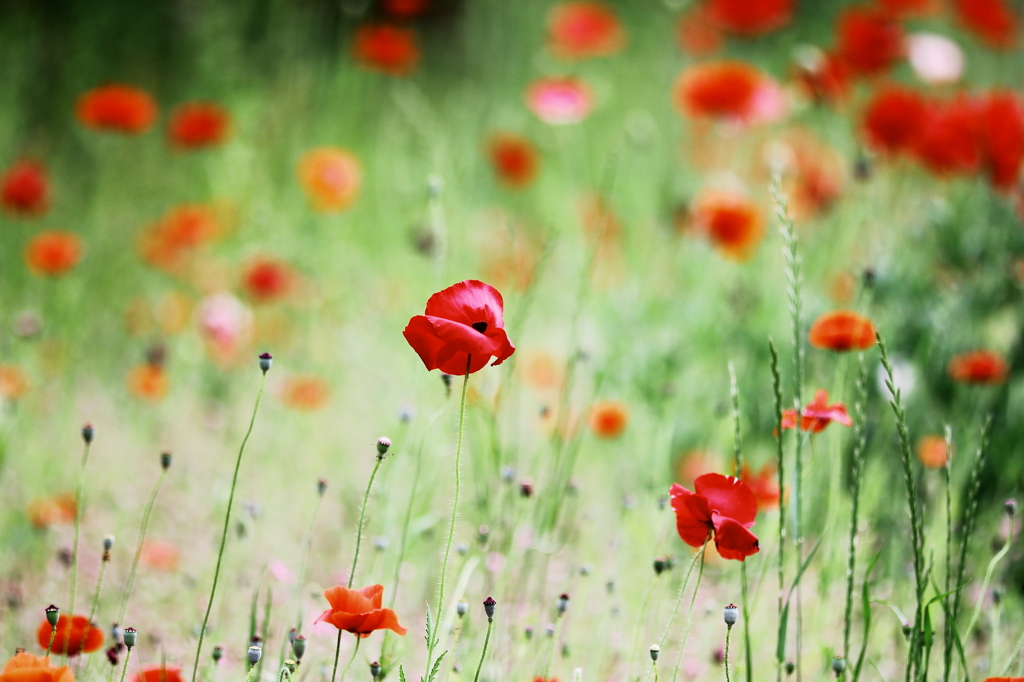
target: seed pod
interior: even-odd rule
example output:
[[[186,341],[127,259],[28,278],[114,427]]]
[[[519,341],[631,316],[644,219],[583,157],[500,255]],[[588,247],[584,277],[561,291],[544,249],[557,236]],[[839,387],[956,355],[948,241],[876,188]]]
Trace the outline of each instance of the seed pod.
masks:
[[[223,649],[221,645],[216,645],[213,649],[212,653],[212,657],[215,664],[218,664],[223,656]]]
[[[468,603],[464,600],[459,600],[456,605],[457,614],[460,618],[464,617],[468,610]]]
[[[297,661],[301,661],[306,648],[306,639],[302,634],[297,634],[291,643],[293,652]]]
[[[259,355],[259,366],[263,373],[266,374],[272,366],[273,356],[269,353],[265,352]],[[250,659],[252,654],[250,652]]]
[[[380,676],[381,668],[379,661],[373,661],[370,665],[370,670],[371,676],[375,679]]]
[[[166,451],[161,454],[160,458],[161,468],[166,471],[170,468],[172,461],[172,454]]]
[[[731,603],[725,607],[723,613],[725,622],[730,629],[738,621],[738,609],[735,605]]]
[[[831,665],[832,670],[835,674],[837,678],[841,676],[846,666],[846,661],[842,656],[836,655],[833,659]]]
[[[86,445],[90,444],[93,440],[95,432],[94,426],[90,423],[87,423],[82,426],[81,435]]]
[[[483,603],[484,609],[489,622],[493,621],[493,618],[495,614],[495,610],[497,602],[491,597],[488,597]]]
[[[383,457],[388,451],[392,444],[390,439],[386,437],[380,437],[377,441],[377,448],[378,456]]]
[[[137,639],[137,631],[135,628],[129,627],[124,629],[123,636],[124,643],[128,650],[130,650],[135,646]]]
[[[660,654],[660,646],[657,644],[652,644],[650,648],[650,656],[653,662],[657,662]]]
[[[55,628],[58,622],[60,613],[60,609],[56,606],[52,604],[45,609],[46,620],[50,624],[52,628]]]
[[[249,647],[247,654],[248,661],[252,667],[258,664],[261,658],[262,654],[262,650],[260,646],[254,644]]]

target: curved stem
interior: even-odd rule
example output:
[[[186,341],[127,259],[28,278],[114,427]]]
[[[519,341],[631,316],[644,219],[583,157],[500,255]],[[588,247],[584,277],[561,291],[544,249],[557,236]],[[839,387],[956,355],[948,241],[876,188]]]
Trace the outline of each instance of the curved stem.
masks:
[[[86,441],[84,448],[80,466],[75,500],[76,506],[74,522],[74,532],[72,554],[72,562],[68,616],[68,626],[69,628],[74,615],[77,581],[78,555],[79,535],[83,503],[83,495],[85,478],[84,473],[90,451],[90,443]],[[66,656],[66,647],[62,655]]]
[[[487,650],[492,627],[493,623],[493,619],[488,619],[488,625],[485,637],[485,640],[476,672],[474,678],[474,682],[478,682],[480,674]]]
[[[1014,516],[1009,516],[1009,533],[1006,541],[1003,547],[991,560],[988,565],[982,585],[979,598],[973,612],[972,617],[964,634],[962,640],[967,641],[970,637],[972,632],[978,621],[984,601],[984,596],[986,593],[996,565],[1007,553],[1013,538],[1014,526]]]
[[[259,389],[248,428],[240,447],[236,461],[222,533],[212,588],[204,618],[200,631],[192,675],[192,682],[195,682],[204,638],[216,591],[228,532],[230,518],[240,465],[245,446],[251,434],[265,384],[266,372],[263,372]]]
[[[151,513],[168,469],[162,469],[161,473],[148,501],[144,512],[140,529],[139,538],[128,580],[123,597],[117,623],[123,623],[127,607],[134,584]]]
[[[693,570],[699,559],[701,563],[701,572],[703,567],[703,561],[704,553],[707,543],[706,541],[705,544],[699,552],[695,554],[680,586],[678,597],[675,606],[661,638],[659,642],[659,647],[664,647],[669,634],[676,618],[685,594],[685,590]]]
[[[342,673],[340,682],[344,682],[344,680],[348,670],[352,664],[356,657],[359,649],[361,638],[357,636],[356,639],[356,644],[352,655]],[[333,675],[332,677],[332,682],[333,682]]]
[[[355,573],[360,552],[361,540],[366,509],[370,492],[374,479],[384,457],[383,455],[377,455],[375,465],[373,469],[364,494],[358,525],[356,540],[356,546],[354,555],[352,568],[350,572],[347,587],[351,588],[354,581]]]

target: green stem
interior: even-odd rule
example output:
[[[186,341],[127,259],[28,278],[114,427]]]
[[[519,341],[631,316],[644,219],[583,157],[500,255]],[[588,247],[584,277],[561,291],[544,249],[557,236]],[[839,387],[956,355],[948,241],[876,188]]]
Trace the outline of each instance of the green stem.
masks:
[[[648,610],[651,597],[659,583],[660,574],[656,574],[655,580],[651,582],[649,587],[645,595],[641,606],[640,615],[638,619],[634,630],[630,652],[635,652],[639,649],[640,634],[644,624],[646,623]],[[629,660],[630,665],[627,671],[626,681],[632,680],[632,669],[634,658],[631,654]]]
[[[124,682],[126,672],[130,657],[131,652],[132,648],[128,648],[126,653],[124,665],[122,669],[122,673],[120,678],[120,682]]]
[[[850,660],[850,638],[852,618],[854,576],[856,561],[856,549],[858,529],[860,496],[863,476],[866,439],[865,420],[865,407],[867,396],[867,370],[862,353],[860,358],[860,371],[856,385],[858,391],[854,409],[856,419],[855,424],[852,481],[852,507],[849,531],[846,597],[844,616],[843,656],[845,660]]]
[[[730,670],[729,665],[731,632],[732,628],[731,626],[727,628],[727,634],[725,642],[724,659],[724,665],[726,680],[726,682],[731,682]]]
[[[783,417],[781,379],[778,354],[773,341],[769,338],[770,364],[773,381],[777,467],[779,494],[778,554],[777,559],[778,588],[777,603],[779,628],[777,638],[777,652],[784,652],[784,631],[782,627],[784,606],[785,564],[786,508],[783,429],[782,424]],[[776,681],[781,682],[783,662],[780,658],[777,662]]]
[[[192,675],[192,682],[196,682],[196,678],[205,634],[215,595],[227,538],[231,512],[242,456],[247,442],[252,432],[261,397],[265,386],[266,372],[264,371],[262,375],[259,389],[248,428],[240,447],[236,461],[222,533],[215,570],[214,578],[206,611],[200,631]]]
[[[985,596],[995,568],[998,563],[1007,553],[1013,540],[1014,524],[1014,518],[1011,514],[1009,518],[1009,533],[1006,541],[1003,547],[989,562],[982,585],[981,591],[968,626],[962,638],[963,641],[969,641],[973,630],[976,625],[980,615]]]
[[[351,657],[342,672],[340,682],[344,682],[348,670],[351,666],[357,655],[362,638],[357,635],[356,638],[356,644],[354,648],[353,653]],[[334,678],[332,674],[332,682]]]
[[[698,573],[696,582],[689,606],[683,637],[681,641],[680,648],[674,668],[672,682],[676,682],[681,662],[685,649],[692,620],[692,613],[703,572],[704,566],[704,556],[707,545],[706,541],[699,553],[701,559],[699,565]]]
[[[67,640],[67,630],[70,626],[74,615],[77,581],[78,554],[79,536],[84,494],[85,470],[90,451],[90,443],[86,441],[84,448],[80,466],[76,494],[76,506],[74,522],[74,532],[72,554],[72,561],[69,604],[67,627],[65,629],[65,640]],[[66,657],[67,653],[67,646],[62,655]]]
[[[473,682],[478,682],[480,674],[487,650],[492,627],[493,623],[493,619],[488,619],[488,626],[486,631],[485,640],[478,665]]]
[[[460,406],[459,425],[455,463],[455,493],[446,548],[441,570],[438,604],[434,626],[428,641],[428,655],[426,667],[426,675],[429,676],[435,647],[438,640],[436,636],[437,624],[441,622],[443,615],[443,603],[447,569],[454,535],[460,494],[460,465],[464,436],[464,427],[467,393],[471,362],[471,355],[467,355],[467,361],[462,390]]]
[[[48,657],[50,655],[55,638],[57,629],[55,624],[51,629],[51,634],[47,650],[45,655]]]
[[[134,584],[147,531],[151,513],[168,469],[161,468],[161,473],[148,501],[143,516],[137,546],[125,591],[122,600],[117,623],[123,624],[127,607]]]
[[[659,647],[664,647],[672,627],[678,614],[679,609],[683,600],[688,582],[694,568],[699,559],[702,571],[704,554],[707,542],[694,556],[681,583],[677,599],[671,615],[659,643]]]
[[[374,479],[381,464],[384,458],[384,455],[377,455],[375,464],[370,476],[369,481],[364,494],[357,530],[356,545],[353,562],[348,581],[347,587],[351,588],[354,581],[355,574],[360,551],[361,541],[366,509],[368,503],[368,499]]]
[[[101,563],[101,571],[100,571],[88,619],[90,623],[92,622],[98,607],[98,602],[102,586],[106,568],[109,561],[103,560]]]
[[[337,638],[335,655],[333,664],[331,681],[335,682],[337,670],[340,654],[340,646],[342,638],[343,630],[339,629]],[[357,645],[359,639],[357,635]]]
[[[729,361],[728,366],[730,381],[730,392],[732,403],[734,427],[734,461],[737,478],[742,476],[743,464],[739,393],[737,383],[735,369],[733,363]],[[745,560],[741,565],[741,589],[743,626],[744,648],[746,668],[745,673],[747,682],[752,682],[752,672],[753,668],[749,629],[748,582]]]

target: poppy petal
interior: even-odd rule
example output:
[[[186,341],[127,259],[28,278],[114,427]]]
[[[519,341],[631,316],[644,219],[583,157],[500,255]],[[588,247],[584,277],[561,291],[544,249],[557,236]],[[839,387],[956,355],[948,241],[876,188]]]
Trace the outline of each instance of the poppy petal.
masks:
[[[694,480],[694,484],[697,494],[705,497],[712,515],[716,512],[732,519],[746,527],[753,525],[757,512],[757,502],[753,494],[745,484],[735,477],[712,473],[703,475]]]
[[[492,365],[496,365],[500,364],[514,353],[515,347],[508,338],[504,329],[496,326],[493,331],[489,329],[486,335],[496,343],[496,352],[494,353],[495,359]]]
[[[409,322],[403,333],[407,341],[420,357],[427,369],[432,370],[439,368],[442,361],[451,357],[450,353],[441,360],[438,356],[444,351],[447,345],[436,333],[433,326],[425,316],[414,316]]]
[[[380,609],[382,605],[383,586],[379,584],[368,586],[356,591],[368,600],[374,609]]]
[[[759,551],[758,539],[742,524],[734,519],[712,512],[715,529],[715,544],[719,554],[723,558],[743,561],[747,556],[751,556]]]
[[[708,536],[712,529],[710,512],[708,508],[706,499],[675,483],[670,489],[670,495],[673,509],[676,515],[677,531],[684,542],[694,547],[701,547],[707,540]]]
[[[503,300],[500,293],[493,287],[477,280],[467,280],[455,284],[431,296],[427,301],[425,315],[450,320],[470,327],[475,323],[486,322],[489,327],[503,327]]]

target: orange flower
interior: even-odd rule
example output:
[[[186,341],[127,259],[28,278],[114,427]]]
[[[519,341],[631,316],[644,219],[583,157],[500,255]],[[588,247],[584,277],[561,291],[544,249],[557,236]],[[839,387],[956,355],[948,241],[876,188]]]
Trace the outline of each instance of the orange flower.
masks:
[[[104,632],[91,624],[85,616],[76,615],[70,616],[61,614],[56,627],[56,632],[51,650],[55,654],[60,654],[68,656],[75,656],[81,653],[90,653],[101,648],[104,642]],[[53,627],[44,619],[37,630],[37,642],[42,649],[46,650],[49,644]]]
[[[40,162],[33,160],[23,160],[13,164],[0,179],[0,206],[12,214],[25,216],[40,215],[46,212],[49,206],[49,182],[46,169]]]
[[[177,570],[180,564],[180,554],[176,547],[170,544],[146,539],[142,546],[139,559],[141,565],[167,572],[173,572]]]
[[[242,274],[242,285],[245,291],[254,302],[263,303],[269,302],[283,298],[294,290],[297,278],[291,267],[283,261],[267,257],[257,257],[249,262]]]
[[[755,476],[745,463],[741,471],[740,480],[748,486],[753,493],[760,511],[766,511],[777,507],[779,503],[779,489],[776,475],[776,468],[769,463],[761,467]]]
[[[735,260],[745,260],[751,257],[756,249],[764,233],[764,221],[760,210],[750,199],[740,193],[727,190],[704,190],[695,198],[692,208],[693,220],[697,229],[708,238],[717,249],[726,257]]]
[[[816,433],[823,431],[830,423],[835,422],[849,427],[853,424],[843,403],[835,403],[829,404],[827,391],[820,389],[816,391],[814,399],[801,410],[800,425],[801,430]],[[797,427],[797,413],[795,409],[783,410],[782,429],[793,429]]]
[[[281,399],[287,406],[297,410],[306,411],[315,411],[326,405],[330,398],[331,391],[327,382],[316,376],[302,376],[300,377],[289,377],[285,382],[281,392]]]
[[[77,511],[76,497],[73,492],[67,492],[53,496],[36,498],[28,505],[27,514],[32,525],[37,528],[44,528],[54,525],[74,523]]]
[[[850,310],[836,310],[822,315],[811,326],[808,336],[810,344],[816,348],[835,351],[864,350],[876,344],[875,329],[870,319]]]
[[[15,401],[23,396],[28,387],[28,383],[24,374],[18,367],[11,365],[0,364],[0,397],[11,402]]]
[[[404,636],[408,630],[399,624],[397,616],[393,610],[382,607],[383,585],[373,585],[357,590],[350,589],[343,586],[335,586],[324,591],[324,596],[331,606],[319,616],[316,622],[327,622],[342,631],[346,631],[363,638],[367,637],[376,630],[389,629],[400,635]]]
[[[600,2],[581,0],[560,3],[554,6],[549,15],[548,27],[549,33],[549,48],[554,55],[566,59],[579,59],[609,55],[618,52],[624,44],[625,40],[620,22],[612,8]]]
[[[168,135],[173,145],[184,150],[193,150],[216,146],[222,143],[228,135],[230,126],[230,116],[226,110],[218,104],[210,102],[192,102],[180,105],[171,115],[168,125]]]
[[[4,666],[0,674],[0,682],[74,682],[74,675],[69,667],[63,666],[59,668],[50,664],[49,657],[40,657],[23,652],[14,655]],[[49,644],[49,632],[46,639]]]
[[[45,231],[38,234],[29,241],[24,256],[27,266],[35,275],[56,277],[65,274],[75,267],[80,259],[82,251],[82,245],[78,236],[70,232],[56,231]]]
[[[394,76],[405,76],[411,74],[417,66],[421,56],[416,34],[413,30],[385,24],[366,24],[357,29],[354,37],[353,50],[356,59],[364,68]]]
[[[900,26],[886,11],[869,7],[852,7],[843,11],[838,20],[837,29],[837,54],[857,74],[867,76],[879,75],[887,70],[904,55],[904,36]]]
[[[588,419],[588,424],[591,430],[599,437],[603,439],[613,439],[619,437],[625,429],[629,420],[629,413],[624,403],[612,401],[596,402],[591,408]]]
[[[749,37],[761,35],[777,30],[790,22],[794,4],[793,0],[709,0],[708,5],[711,17],[726,31]]]
[[[143,669],[136,674],[133,679],[134,682],[184,682],[184,678],[181,674],[181,669],[176,666],[150,666]]]
[[[79,97],[76,107],[76,117],[81,124],[90,129],[117,132],[125,134],[141,134],[147,132],[155,122],[158,112],[157,104],[147,92],[133,86],[118,84],[109,84],[88,91]]]
[[[921,438],[918,443],[917,452],[917,456],[922,465],[928,468],[937,469],[945,467],[947,460],[947,445],[944,437],[936,435],[928,435]]]
[[[332,147],[322,147],[307,152],[300,161],[297,173],[299,181],[315,209],[324,212],[337,212],[346,210],[357,198],[361,184],[361,168],[358,160],[350,151]]]
[[[533,144],[528,138],[512,133],[499,132],[492,135],[487,145],[487,152],[495,172],[500,182],[505,186],[511,189],[520,189],[530,185],[537,173],[539,165],[538,154]]]
[[[954,0],[958,20],[965,28],[972,32],[990,47],[997,48],[1011,48],[1016,41],[1016,35],[1018,30],[1017,21],[1012,9],[1002,0]]]
[[[999,354],[989,350],[976,350],[954,356],[948,366],[948,372],[953,381],[978,384],[998,384],[1006,381],[1009,369],[1007,361]]]
[[[927,110],[923,125],[916,139],[915,156],[930,170],[937,175],[946,175],[956,173],[974,173],[980,164],[981,152],[978,142],[980,132],[977,106],[965,98],[961,97],[944,103],[934,103]]]
[[[927,111],[927,105],[920,93],[905,87],[890,85],[877,90],[867,106],[864,117],[864,127],[868,145],[877,150],[890,153],[908,150],[914,146],[923,126]]]
[[[167,395],[169,383],[165,370],[160,365],[149,363],[143,363],[133,368],[129,373],[126,382],[129,392],[136,397],[156,403],[161,401]]]
[[[674,86],[674,98],[677,109],[684,115],[698,117],[749,119],[755,111],[758,92],[767,79],[757,68],[743,61],[717,61],[691,66],[678,77]]]
[[[213,240],[219,235],[221,230],[216,213],[211,207],[199,204],[184,204],[171,209],[155,224],[143,232],[140,241],[140,249],[143,260],[155,267],[166,272],[174,272],[183,268],[187,263],[196,249]]]

